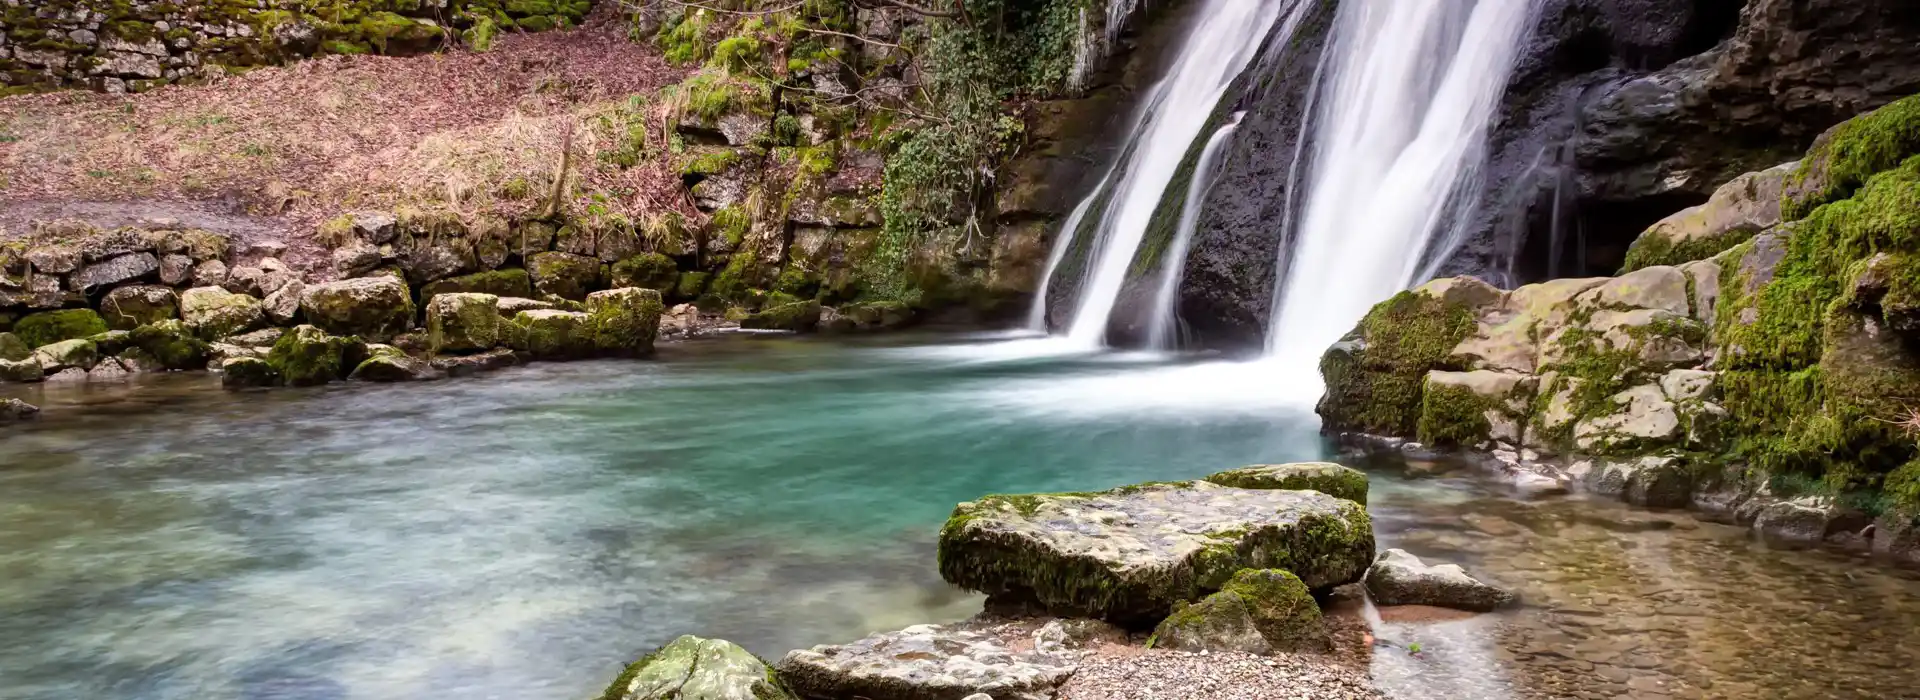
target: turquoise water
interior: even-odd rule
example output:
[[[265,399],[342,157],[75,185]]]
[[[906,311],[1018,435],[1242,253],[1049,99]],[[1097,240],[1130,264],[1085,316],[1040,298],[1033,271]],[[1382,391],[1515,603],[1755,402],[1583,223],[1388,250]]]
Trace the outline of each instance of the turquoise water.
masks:
[[[766,655],[918,622],[959,619],[978,611],[979,600],[943,585],[933,567],[937,529],[954,503],[990,492],[1093,489],[1146,480],[1193,477],[1249,462],[1318,458],[1324,449],[1307,415],[1228,414],[1109,391],[1107,381],[1168,369],[1166,363],[1122,357],[1029,358],[947,345],[838,344],[771,338],[726,340],[671,347],[659,361],[535,365],[481,378],[412,386],[356,386],[235,396],[208,389],[210,377],[187,377],[117,389],[35,389],[46,419],[0,441],[0,681],[8,698],[405,698],[434,692],[473,698],[577,698],[601,687],[625,661],[683,632],[730,638]]]
[[[1189,478],[1244,464],[1336,457],[1295,387],[1269,366],[1121,354],[1077,355],[1047,341],[928,335],[861,341],[743,337],[668,346],[659,361],[547,364],[451,382],[227,394],[207,375],[172,375],[124,385],[5,387],[46,409],[41,421],[0,434],[0,699],[378,700],[431,697],[576,700],[599,691],[626,661],[683,632],[733,639],[766,656],[920,622],[960,620],[980,610],[980,599],[942,584],[933,566],[935,534],[953,504],[985,493],[1098,489],[1138,481]],[[1465,565],[1478,576],[1516,589],[1528,605],[1513,612],[1439,624],[1381,619],[1373,676],[1393,698],[1920,698],[1911,650],[1920,648],[1920,582],[1913,573],[1868,566],[1846,554],[1768,550],[1736,529],[1577,497],[1530,498],[1461,465],[1348,457],[1373,473],[1372,510],[1380,545]]]

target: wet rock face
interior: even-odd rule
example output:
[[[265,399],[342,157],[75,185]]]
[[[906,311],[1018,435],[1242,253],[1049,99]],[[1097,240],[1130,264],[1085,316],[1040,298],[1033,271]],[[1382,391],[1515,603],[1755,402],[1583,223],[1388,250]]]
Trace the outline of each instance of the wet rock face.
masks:
[[[777,663],[778,677],[801,697],[816,700],[847,698],[958,700],[981,693],[1000,700],[1049,700],[1077,668],[1072,659],[1033,652],[1015,652],[988,634],[932,625],[919,625],[895,632],[880,633],[846,645],[826,645],[791,652]]]
[[[1461,567],[1451,564],[1430,565],[1401,549],[1391,549],[1382,553],[1373,564],[1366,577],[1366,586],[1375,601],[1382,605],[1425,605],[1480,612],[1490,611],[1516,603],[1514,593],[1486,584],[1471,577]]]
[[[607,689],[598,700],[793,700],[793,696],[774,680],[766,663],[741,647],[723,640],[705,639],[688,635],[679,638],[630,665]]]
[[[1168,615],[1178,603],[1197,600],[1225,585],[1234,573],[1251,567],[1291,570],[1311,588],[1321,590],[1358,580],[1374,553],[1371,523],[1362,505],[1316,492],[1227,488],[1203,481],[1141,485],[1094,493],[991,496],[958,506],[942,531],[938,555],[942,577],[956,585],[997,596],[1030,600],[1057,614],[1102,618],[1124,625],[1151,625]]]

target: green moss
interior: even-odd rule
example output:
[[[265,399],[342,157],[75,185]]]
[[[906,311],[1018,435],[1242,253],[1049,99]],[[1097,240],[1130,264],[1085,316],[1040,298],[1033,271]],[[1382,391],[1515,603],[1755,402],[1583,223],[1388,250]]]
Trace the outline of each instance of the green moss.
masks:
[[[589,297],[587,327],[595,350],[602,355],[621,357],[647,357],[653,353],[661,315],[664,309],[661,293],[651,289],[626,288],[600,292]]]
[[[698,271],[682,273],[676,285],[672,296],[678,299],[695,299],[701,296],[706,289],[711,273]]]
[[[1675,266],[1712,257],[1752,239],[1759,232],[1742,229],[1736,229],[1714,236],[1699,237],[1677,242],[1668,236],[1649,233],[1639,236],[1629,249],[1618,275],[1624,275],[1644,268],[1658,266]]]
[[[346,377],[346,370],[358,364],[343,362],[348,345],[354,340],[329,335],[314,326],[299,326],[283,335],[268,354],[266,360],[280,375],[287,384],[294,386],[309,386],[325,384]]]
[[[1359,323],[1357,343],[1328,352],[1320,368],[1328,390],[1318,409],[1329,428],[1355,430],[1384,435],[1408,436],[1418,433],[1425,373],[1437,369],[1459,369],[1450,358],[1452,349],[1472,333],[1477,325],[1471,312],[1466,306],[1412,291],[1403,292],[1377,306]]]
[[[1485,414],[1501,408],[1496,401],[1481,396],[1466,387],[1444,385],[1426,387],[1423,392],[1421,409],[1416,435],[1421,442],[1444,447],[1474,446],[1486,440],[1492,428]]]
[[[429,302],[434,296],[450,293],[477,293],[490,294],[501,297],[531,298],[533,294],[530,276],[525,269],[510,268],[478,273],[436,281],[423,286],[420,292],[421,302]]]
[[[676,263],[669,257],[656,253],[649,253],[625,259],[615,264],[612,268],[611,283],[614,288],[633,287],[644,288],[666,293],[674,290],[679,280],[679,272]]]
[[[1807,216],[1819,206],[1844,199],[1876,174],[1891,168],[1920,151],[1920,96],[1914,96],[1896,102],[1846,122],[1821,138],[1791,176],[1782,206],[1783,220],[1792,221]]]
[[[462,33],[462,42],[471,49],[478,52],[489,52],[500,29],[493,19],[486,17],[481,17],[470,27]]]
[[[162,366],[170,370],[202,369],[206,367],[208,345],[194,335],[184,322],[170,319],[138,327],[131,331],[130,339],[134,346],[150,355]]]
[[[671,17],[655,39],[669,62],[685,65],[707,60],[711,43],[707,35],[712,22],[712,14],[701,9],[689,9],[682,14]]]
[[[740,155],[738,151],[731,149],[717,149],[699,153],[689,158],[682,166],[681,171],[683,175],[698,175],[709,176],[723,173],[740,161]]]
[[[816,301],[809,300],[772,305],[762,311],[749,316],[740,322],[743,328],[756,329],[785,330],[804,333],[814,331],[818,326],[822,310],[821,305]]]
[[[1302,463],[1297,464],[1255,466],[1222,472],[1206,477],[1207,482],[1235,488],[1271,490],[1310,490],[1363,504],[1368,502],[1369,481],[1365,472],[1331,463]]]
[[[67,340],[85,338],[105,332],[109,329],[103,318],[91,309],[69,309],[31,314],[19,320],[14,326],[12,332],[29,347],[36,348]]]

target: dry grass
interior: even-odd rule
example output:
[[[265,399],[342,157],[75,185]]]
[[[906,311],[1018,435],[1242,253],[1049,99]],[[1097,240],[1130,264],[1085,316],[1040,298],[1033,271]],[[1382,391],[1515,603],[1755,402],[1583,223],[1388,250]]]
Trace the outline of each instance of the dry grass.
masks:
[[[0,99],[0,209],[9,203],[96,200],[241,201],[259,213],[288,215],[289,223],[310,223],[344,209],[389,207],[402,203],[438,203],[460,211],[512,212],[529,208],[548,193],[568,131],[572,131],[576,164],[569,192],[601,209],[643,217],[688,210],[673,168],[655,155],[665,147],[666,111],[654,103],[661,87],[683,80],[686,71],[666,64],[655,49],[627,41],[623,23],[603,16],[574,31],[502,37],[490,53],[456,52],[406,58],[329,56],[189,87],[171,87],[132,97],[72,92]]]

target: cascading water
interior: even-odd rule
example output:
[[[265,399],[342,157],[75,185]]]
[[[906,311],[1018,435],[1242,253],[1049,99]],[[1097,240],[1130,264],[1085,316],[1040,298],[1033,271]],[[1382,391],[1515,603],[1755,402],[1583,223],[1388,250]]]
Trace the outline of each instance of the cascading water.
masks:
[[[1376,303],[1416,282],[1423,260],[1444,260],[1458,244],[1457,235],[1434,240],[1460,192],[1478,179],[1486,138],[1516,56],[1535,15],[1536,0],[1345,0],[1339,7],[1326,77],[1309,129],[1313,145],[1305,213],[1286,262],[1268,338],[1269,357],[1291,373],[1291,387],[1316,396],[1322,391],[1316,372],[1320,356]]]
[[[1284,8],[1291,8],[1288,31],[1303,14],[1304,0],[1206,0],[1166,77],[1154,88],[1135,129],[1129,155],[1116,166],[1110,199],[1102,214],[1067,338],[1076,346],[1095,348],[1103,343],[1108,320],[1156,208],[1192,143],[1204,128],[1224,92],[1255,55]],[[1057,246],[1069,246],[1073,231],[1062,231]]]
[[[1154,350],[1171,350],[1177,348],[1175,321],[1177,314],[1177,291],[1182,279],[1190,242],[1200,216],[1204,198],[1213,181],[1219,154],[1238,128],[1246,112],[1237,112],[1208,140],[1195,166],[1175,236],[1163,258],[1161,275],[1153,302],[1147,336]]]

